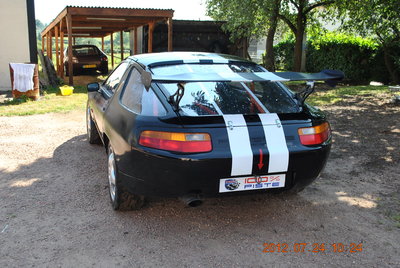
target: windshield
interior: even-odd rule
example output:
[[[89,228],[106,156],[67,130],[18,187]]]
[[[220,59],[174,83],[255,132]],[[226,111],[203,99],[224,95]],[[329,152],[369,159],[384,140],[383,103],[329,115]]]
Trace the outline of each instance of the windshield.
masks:
[[[266,81],[267,82],[201,82],[179,83],[184,89],[184,93],[179,103],[179,107],[186,115],[193,116],[211,115],[234,114],[280,113],[295,113],[300,111],[296,103],[282,84],[273,82]],[[264,71],[260,66],[253,64],[239,63],[233,64],[186,64],[156,67],[152,69],[153,74],[160,75],[176,75],[191,72],[213,73],[240,72],[257,72]],[[174,95],[178,89],[177,83],[157,83],[161,88],[167,91],[170,95]]]

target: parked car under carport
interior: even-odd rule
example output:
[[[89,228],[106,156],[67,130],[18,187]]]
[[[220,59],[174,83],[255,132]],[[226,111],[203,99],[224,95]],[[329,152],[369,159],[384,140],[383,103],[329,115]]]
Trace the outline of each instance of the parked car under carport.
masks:
[[[72,50],[73,58],[72,56],[73,70],[73,74],[75,75],[87,70],[99,70],[103,74],[108,74],[108,59],[106,54],[95,45],[75,45],[71,47],[73,51]],[[67,76],[69,75],[68,56],[68,49],[65,49],[64,54],[64,63],[65,71]]]

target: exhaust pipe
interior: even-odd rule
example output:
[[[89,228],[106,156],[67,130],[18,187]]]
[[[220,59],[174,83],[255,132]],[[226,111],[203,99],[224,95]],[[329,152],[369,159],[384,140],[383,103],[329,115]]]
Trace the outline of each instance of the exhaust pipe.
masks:
[[[196,207],[200,206],[203,202],[200,198],[198,194],[187,194],[189,195],[185,195],[179,199],[182,200],[185,204],[186,206],[191,207]]]

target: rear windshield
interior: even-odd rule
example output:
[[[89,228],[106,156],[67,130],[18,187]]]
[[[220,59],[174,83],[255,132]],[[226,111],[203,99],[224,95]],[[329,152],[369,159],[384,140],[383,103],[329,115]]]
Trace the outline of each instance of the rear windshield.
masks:
[[[276,113],[294,113],[299,112],[299,109],[289,92],[281,83],[271,82],[251,82],[247,83],[239,82],[191,82],[189,83],[180,83],[180,86],[184,88],[184,94],[179,104],[181,109],[186,115],[193,116],[211,115],[234,114]],[[264,71],[260,66],[253,64],[242,63],[238,64],[186,64],[156,67],[152,69],[153,74],[160,75],[176,75],[189,72],[216,73],[231,72],[259,72]],[[178,83],[157,83],[160,87],[171,95],[175,94],[178,88]]]
[[[98,55],[99,53],[98,49],[95,47],[90,46],[88,47],[83,47],[73,48],[73,54],[76,56],[89,56]]]

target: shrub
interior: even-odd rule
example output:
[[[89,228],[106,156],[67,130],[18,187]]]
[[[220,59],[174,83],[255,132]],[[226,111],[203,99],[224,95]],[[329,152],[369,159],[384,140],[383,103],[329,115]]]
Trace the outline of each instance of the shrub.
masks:
[[[346,81],[354,83],[368,83],[373,80],[387,83],[390,79],[384,62],[382,50],[377,43],[370,39],[336,33],[329,32],[322,35],[314,36],[310,37],[307,44],[306,68],[308,72],[318,72],[324,69],[337,69],[343,71],[346,76]],[[293,70],[294,42],[293,37],[289,37],[275,46],[275,53],[276,63],[279,69],[288,70]]]

